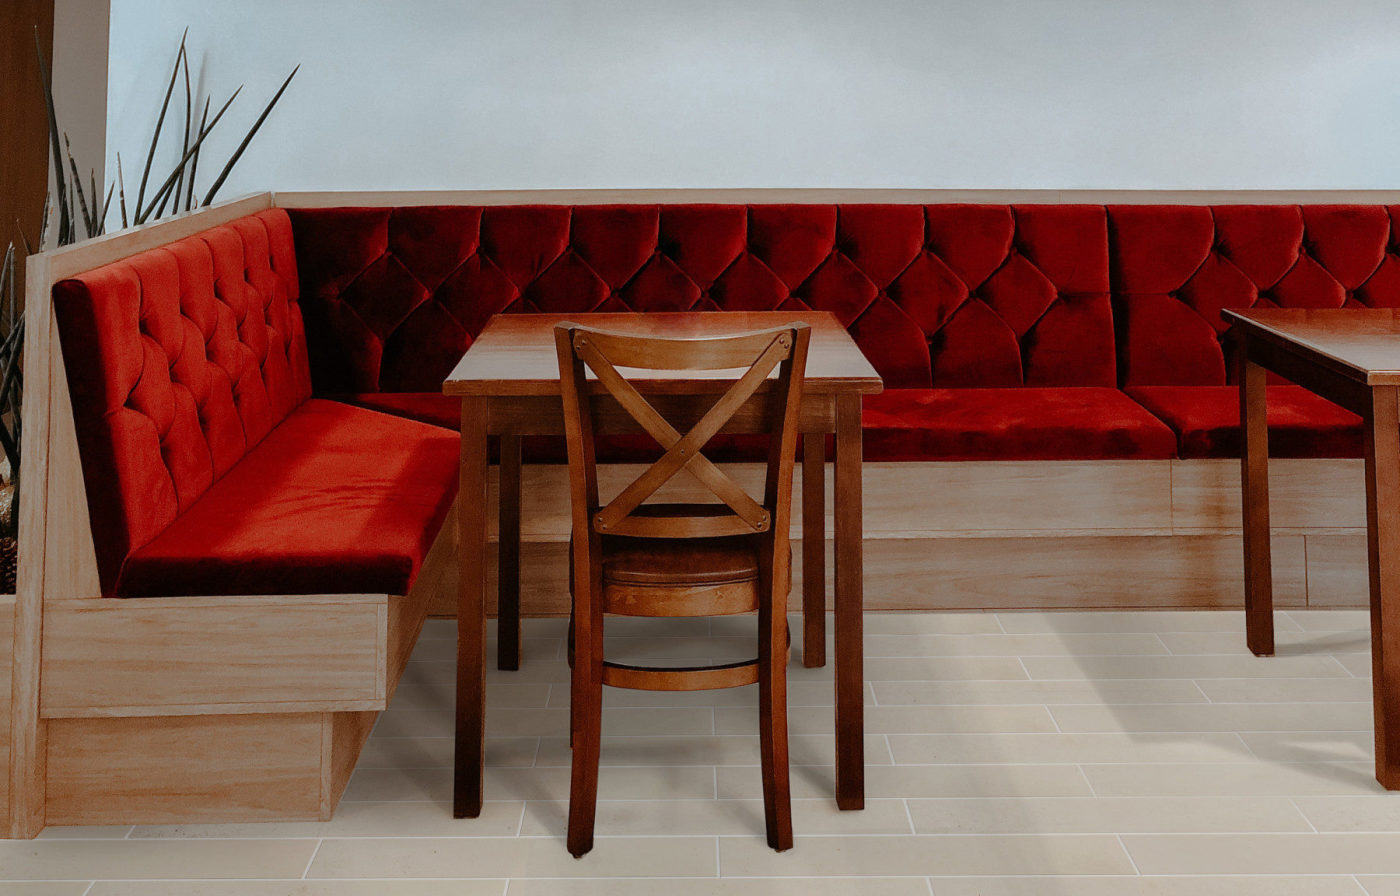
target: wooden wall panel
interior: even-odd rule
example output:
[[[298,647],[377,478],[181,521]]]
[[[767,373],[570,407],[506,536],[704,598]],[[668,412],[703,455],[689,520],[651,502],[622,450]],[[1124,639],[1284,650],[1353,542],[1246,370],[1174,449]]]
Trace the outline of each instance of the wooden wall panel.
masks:
[[[49,824],[155,824],[319,819],[322,815],[323,713],[276,715],[237,715],[54,720],[49,723],[47,818]]]
[[[194,712],[269,712],[268,703],[297,704],[308,708],[329,709],[331,704],[363,703],[339,708],[382,709],[385,692],[385,597],[332,598],[279,597],[102,599],[90,601],[58,601],[45,608],[42,713],[46,717]]]
[[[1361,529],[1347,534],[1309,535],[1305,537],[1307,562],[1309,605],[1317,607],[1369,607],[1369,573],[1366,532]]]
[[[1364,464],[1360,459],[1274,459],[1269,462],[1271,523],[1274,528],[1333,527],[1366,527]],[[1241,526],[1240,491],[1240,466],[1238,460],[1173,461],[1173,525],[1179,529],[1201,528],[1238,530]]]

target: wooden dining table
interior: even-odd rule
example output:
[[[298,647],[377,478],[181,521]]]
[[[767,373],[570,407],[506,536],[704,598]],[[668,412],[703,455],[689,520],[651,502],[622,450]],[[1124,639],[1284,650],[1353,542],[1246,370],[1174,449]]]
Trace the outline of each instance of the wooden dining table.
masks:
[[[701,338],[804,322],[812,328],[799,427],[803,434],[802,501],[803,662],[810,667],[825,664],[825,474],[827,434],[834,434],[833,493],[835,739],[835,798],[841,810],[864,807],[862,515],[861,396],[881,392],[883,382],[837,318],[828,312],[763,312],[598,313],[588,314],[509,314],[493,316],[445,381],[443,393],[461,398],[461,466],[457,524],[460,555],[453,816],[478,817],[484,800],[486,625],[488,566],[488,472],[490,440],[498,439],[501,464],[498,589],[518,599],[499,603],[518,605],[519,583],[520,438],[535,435],[564,435],[554,327],[564,321],[621,332]],[[676,425],[698,419],[705,407],[697,397],[723,392],[728,384],[713,374],[660,372],[632,382]],[[725,433],[758,432],[766,426],[755,398],[752,410],[735,414]],[[511,667],[520,647],[509,638],[499,646],[503,667]]]
[[[1261,308],[1223,312],[1235,341],[1243,436],[1241,457],[1246,629],[1247,645],[1256,656],[1274,654],[1268,469],[1267,374],[1274,372],[1363,418],[1371,622],[1376,779],[1388,790],[1400,789],[1400,310],[1360,308],[1306,309]]]

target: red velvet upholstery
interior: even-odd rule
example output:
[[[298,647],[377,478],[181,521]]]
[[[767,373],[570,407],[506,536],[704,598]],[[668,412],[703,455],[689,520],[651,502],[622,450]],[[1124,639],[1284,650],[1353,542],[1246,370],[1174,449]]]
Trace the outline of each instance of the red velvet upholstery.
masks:
[[[319,394],[435,391],[491,315],[498,312],[702,309],[815,309],[832,311],[847,326],[891,388],[1042,385],[1113,386],[1115,374],[1105,210],[1100,206],[678,206],[336,208],[291,210],[307,318],[313,376]]]
[[[156,537],[128,556],[115,586],[117,596],[159,596],[189,594],[407,593],[456,495],[459,441],[453,432],[332,401],[314,399],[303,404]]]
[[[1239,392],[1235,386],[1145,386],[1127,388],[1128,395],[1170,426],[1179,439],[1178,456],[1185,458],[1238,457],[1241,451]],[[1278,457],[1361,457],[1363,448],[1362,420],[1358,417],[1297,385],[1269,385],[1267,401],[1270,455]]]
[[[112,264],[54,285],[55,309],[71,393],[102,585],[111,591],[125,556],[148,542],[190,508],[253,447],[311,394],[291,229],[285,212],[269,210]]]
[[[863,420],[865,458],[875,461],[1050,460],[1089,459],[1172,458],[1176,451],[1174,432],[1117,389],[1097,387],[1063,388],[1028,388],[893,390],[865,398]]]
[[[1220,310],[1261,306],[1304,307],[1400,307],[1400,235],[1395,227],[1400,206],[1308,206],[1109,206],[1108,215],[1115,312],[1120,333],[1121,382],[1124,386],[1225,384],[1234,378],[1221,340],[1228,328]]]

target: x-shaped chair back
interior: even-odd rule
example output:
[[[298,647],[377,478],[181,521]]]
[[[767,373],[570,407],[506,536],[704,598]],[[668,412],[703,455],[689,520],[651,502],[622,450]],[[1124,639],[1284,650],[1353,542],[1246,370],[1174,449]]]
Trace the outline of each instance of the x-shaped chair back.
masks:
[[[582,486],[589,527],[596,534],[647,537],[709,537],[767,532],[773,527],[780,481],[790,482],[796,447],[797,419],[810,332],[805,324],[712,338],[682,339],[612,333],[563,322],[555,329],[571,467],[580,461],[576,485]],[[599,508],[594,437],[598,422],[591,399],[600,392],[611,397],[630,419],[659,443],[665,453],[607,504]],[[705,445],[760,391],[768,398],[770,447],[764,501],[760,503],[701,453]],[[743,371],[688,431],[682,434],[617,368],[653,371]],[[690,472],[728,508],[728,513],[700,516],[660,516],[638,512],[646,500],[683,470]],[[726,382],[702,375],[707,382]]]

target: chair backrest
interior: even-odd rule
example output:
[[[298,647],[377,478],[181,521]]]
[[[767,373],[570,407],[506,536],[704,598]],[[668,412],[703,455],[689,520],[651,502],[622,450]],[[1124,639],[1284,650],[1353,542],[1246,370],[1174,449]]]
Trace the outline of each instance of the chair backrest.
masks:
[[[564,322],[555,331],[559,362],[576,532],[643,537],[704,537],[788,531],[798,418],[810,333],[806,324],[710,338],[682,339],[604,332]],[[763,500],[758,502],[703,454],[704,445],[747,407],[760,406],[760,418],[752,428],[769,434],[769,448]],[[605,505],[599,503],[594,436],[639,428],[660,443],[663,455]],[[684,469],[720,499],[712,515],[649,515],[646,500]],[[686,397],[688,431],[683,433],[618,368],[674,372],[695,371],[709,388],[697,390],[693,380],[669,376],[654,390]],[[698,405],[715,393],[719,396],[697,419]],[[734,377],[715,378],[713,371],[734,371]]]

